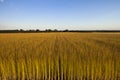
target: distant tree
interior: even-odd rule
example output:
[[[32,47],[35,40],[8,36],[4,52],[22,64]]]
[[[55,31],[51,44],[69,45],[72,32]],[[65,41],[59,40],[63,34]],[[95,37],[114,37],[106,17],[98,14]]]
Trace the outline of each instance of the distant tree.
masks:
[[[29,32],[34,32],[36,31],[31,29],[29,30],[27,31]]]
[[[37,29],[36,28],[36,32],[39,32],[41,30]]]
[[[23,32],[25,30],[21,29],[20,28],[20,32]]]
[[[49,29],[44,30],[47,32],[51,32],[53,30]]]
[[[62,32],[69,32],[69,30],[67,29]]]
[[[59,30],[55,29],[52,31],[56,32]]]

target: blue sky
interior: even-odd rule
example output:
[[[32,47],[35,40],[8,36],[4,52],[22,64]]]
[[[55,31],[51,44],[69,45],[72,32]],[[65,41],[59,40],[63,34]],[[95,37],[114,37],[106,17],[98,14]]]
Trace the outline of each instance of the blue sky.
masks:
[[[84,30],[96,30],[107,29],[111,30],[115,29],[120,30],[120,0],[0,0],[0,29],[43,29],[41,30],[48,29],[63,29]]]

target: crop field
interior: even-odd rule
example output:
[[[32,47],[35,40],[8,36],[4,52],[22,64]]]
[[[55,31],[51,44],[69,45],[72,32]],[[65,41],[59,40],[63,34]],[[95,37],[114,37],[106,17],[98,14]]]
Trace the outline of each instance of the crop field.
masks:
[[[78,33],[60,32],[62,33],[56,32],[58,33],[18,33],[4,34],[0,34],[0,80],[120,80],[120,33]]]

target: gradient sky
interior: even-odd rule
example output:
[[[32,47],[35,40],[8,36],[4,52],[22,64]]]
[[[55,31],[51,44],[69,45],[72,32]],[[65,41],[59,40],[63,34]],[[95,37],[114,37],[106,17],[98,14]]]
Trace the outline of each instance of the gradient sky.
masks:
[[[71,29],[75,30],[79,29],[80,31],[81,29],[88,30],[92,30],[90,29],[96,30],[100,30],[105,29],[114,30],[119,29],[120,31],[120,0],[0,0],[0,29],[40,29],[44,30],[45,29]]]

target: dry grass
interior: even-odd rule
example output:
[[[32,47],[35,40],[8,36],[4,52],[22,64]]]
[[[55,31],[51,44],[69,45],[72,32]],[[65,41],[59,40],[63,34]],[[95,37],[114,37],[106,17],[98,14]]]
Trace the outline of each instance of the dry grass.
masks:
[[[20,33],[22,34],[0,34],[0,80],[52,80],[120,80],[120,35],[119,33],[115,34],[116,33],[112,34],[82,33],[46,33],[24,34]]]

